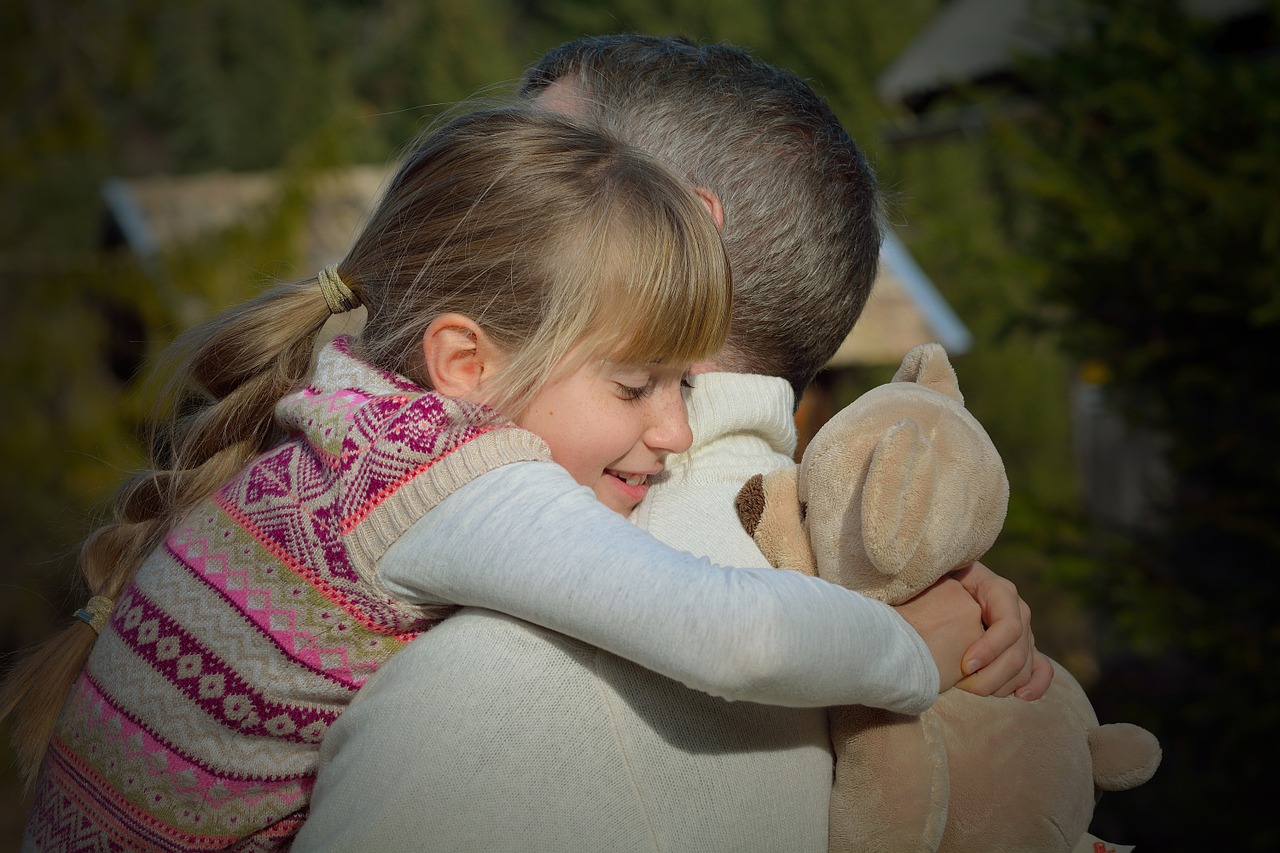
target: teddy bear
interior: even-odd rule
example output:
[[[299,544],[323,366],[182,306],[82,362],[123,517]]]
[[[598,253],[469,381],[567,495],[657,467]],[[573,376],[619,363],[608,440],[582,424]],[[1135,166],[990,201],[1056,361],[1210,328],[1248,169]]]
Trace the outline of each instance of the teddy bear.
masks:
[[[833,708],[828,715],[836,768],[830,806],[830,851],[985,853],[992,851],[1071,851],[1086,835],[1099,791],[1123,791],[1147,782],[1160,762],[1160,745],[1149,731],[1128,723],[1101,725],[1085,693],[1068,671],[1056,663],[1052,685],[1039,701],[976,696],[955,688],[942,692],[931,709],[916,717],[860,706]],[[1009,489],[1002,461],[985,430],[965,407],[953,367],[941,345],[925,344],[908,351],[892,382],[872,389],[834,416],[810,441],[798,466],[751,479],[738,494],[737,508],[744,527],[774,566],[804,571],[891,605],[902,604],[949,572],[980,558],[994,542],[1004,522]]]

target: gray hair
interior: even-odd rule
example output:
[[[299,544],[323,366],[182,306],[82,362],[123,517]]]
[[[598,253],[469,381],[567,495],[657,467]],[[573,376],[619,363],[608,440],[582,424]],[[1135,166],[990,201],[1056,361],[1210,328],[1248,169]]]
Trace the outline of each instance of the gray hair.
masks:
[[[625,141],[655,155],[720,197],[725,215],[723,237],[734,273],[734,309],[730,337],[716,363],[721,369],[784,377],[800,395],[837,349],[862,311],[876,274],[881,236],[881,205],[873,170],[824,100],[797,76],[769,65],[730,44],[699,45],[684,39],[634,35],[612,35],[578,39],[553,50],[525,74],[520,93],[532,97],[557,80],[574,85],[587,118]]]

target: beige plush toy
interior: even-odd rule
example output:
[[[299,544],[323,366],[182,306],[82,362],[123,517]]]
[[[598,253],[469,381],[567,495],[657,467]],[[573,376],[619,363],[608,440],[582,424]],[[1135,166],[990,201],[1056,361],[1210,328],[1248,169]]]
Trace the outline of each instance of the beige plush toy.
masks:
[[[933,707],[918,718],[854,705],[831,710],[830,723],[836,763],[830,814],[830,850],[902,852],[1071,851],[1087,832],[1098,792],[1126,790],[1148,781],[1160,761],[1160,747],[1149,731],[1127,723],[1101,726],[1083,690],[1064,668],[1057,666],[1050,690],[1039,701],[975,696],[953,688],[941,694]],[[1009,490],[1001,460],[984,429],[964,407],[953,368],[941,347],[933,343],[909,351],[892,382],[870,391],[833,417],[809,444],[798,467],[748,481],[737,498],[744,525],[773,565],[808,572],[889,604],[903,603],[950,571],[979,558],[995,540],[1005,517]]]

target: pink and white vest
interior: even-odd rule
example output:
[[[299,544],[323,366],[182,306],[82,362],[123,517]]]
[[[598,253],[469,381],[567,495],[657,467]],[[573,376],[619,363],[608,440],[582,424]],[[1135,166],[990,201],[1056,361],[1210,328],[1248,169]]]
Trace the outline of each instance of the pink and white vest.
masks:
[[[376,563],[398,536],[455,489],[502,463],[549,458],[544,443],[490,410],[425,391],[403,377],[377,370],[352,356],[345,337],[325,347],[310,386],[281,400],[275,415],[291,439],[262,455],[181,521],[143,565],[120,598],[65,706],[50,747],[27,829],[27,845],[39,850],[286,850],[307,813],[322,736],[368,677],[412,638],[448,614],[449,608],[412,605],[394,600],[377,578]]]

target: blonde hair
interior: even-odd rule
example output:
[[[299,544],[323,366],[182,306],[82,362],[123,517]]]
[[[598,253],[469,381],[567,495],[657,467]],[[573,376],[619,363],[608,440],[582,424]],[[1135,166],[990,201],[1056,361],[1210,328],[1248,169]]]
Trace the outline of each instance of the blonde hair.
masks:
[[[337,272],[369,311],[356,351],[368,361],[426,384],[421,345],[426,326],[441,313],[458,312],[472,318],[507,356],[490,396],[498,410],[515,414],[569,355],[582,361],[604,355],[626,362],[686,363],[714,356],[728,333],[731,293],[728,262],[714,224],[690,186],[645,155],[564,118],[528,108],[507,107],[461,115],[425,136],[399,169]],[[167,400],[177,415],[161,420],[151,439],[152,465],[125,484],[117,496],[113,521],[91,533],[81,550],[80,569],[90,594],[115,599],[178,519],[284,436],[272,417],[277,400],[306,381],[316,337],[330,314],[317,278],[282,284],[194,329],[179,341]],[[77,620],[61,634],[29,652],[9,673],[0,696],[0,718],[14,716],[13,741],[26,782],[33,783],[63,703],[97,636],[89,625]]]

